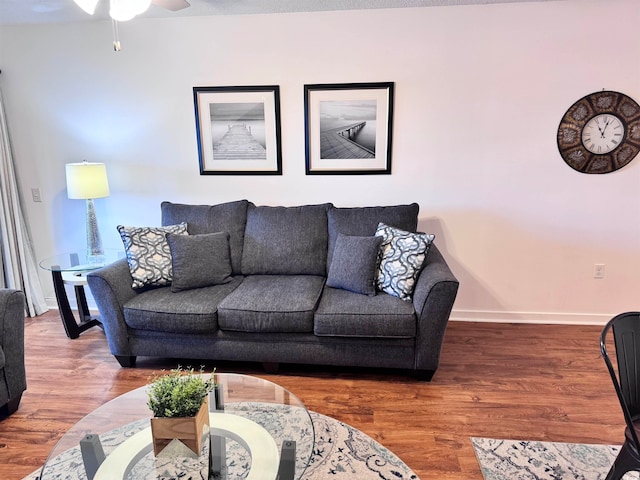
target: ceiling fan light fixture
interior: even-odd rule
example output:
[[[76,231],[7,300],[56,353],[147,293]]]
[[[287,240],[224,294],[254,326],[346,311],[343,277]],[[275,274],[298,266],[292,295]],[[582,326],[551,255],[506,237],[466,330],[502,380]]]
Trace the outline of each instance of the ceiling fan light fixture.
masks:
[[[95,14],[94,13],[99,0],[74,0],[74,1],[82,10],[91,15]]]
[[[144,12],[148,9],[151,4],[151,0],[110,0],[110,9],[109,13],[112,18],[117,21],[127,21]]]

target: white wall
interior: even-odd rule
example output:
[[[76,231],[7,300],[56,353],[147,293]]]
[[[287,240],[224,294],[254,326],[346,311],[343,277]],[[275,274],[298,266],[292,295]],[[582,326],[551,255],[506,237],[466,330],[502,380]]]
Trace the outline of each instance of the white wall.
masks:
[[[421,206],[420,229],[436,233],[438,244],[462,284],[452,318],[529,321],[602,322],[616,313],[640,307],[640,158],[615,173],[587,176],[565,165],[556,148],[557,125],[568,107],[582,96],[603,89],[619,90],[640,102],[640,10],[634,0],[571,0],[554,2],[268,15],[133,20],[120,26],[122,52],[111,51],[111,23],[102,21],[60,25],[0,27],[0,77],[19,176],[38,259],[84,246],[84,203],[66,198],[63,164],[84,159],[107,163],[112,195],[96,201],[105,246],[121,247],[115,225],[158,225],[160,201],[215,203],[243,198],[265,205],[291,205],[329,201],[340,207],[417,201]],[[396,87],[392,176],[304,176],[303,84],[311,83],[371,82],[394,81]],[[267,85],[281,85],[283,176],[199,176],[192,86]],[[51,278],[42,270],[45,293],[54,305]],[[606,264],[605,279],[593,280],[593,265]],[[41,188],[43,203],[31,202],[30,188]]]

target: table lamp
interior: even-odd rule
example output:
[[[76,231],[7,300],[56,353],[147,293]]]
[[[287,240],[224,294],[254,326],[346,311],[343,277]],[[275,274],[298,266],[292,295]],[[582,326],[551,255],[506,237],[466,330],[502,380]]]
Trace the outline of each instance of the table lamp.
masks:
[[[69,199],[86,199],[86,222],[87,244],[87,255],[89,260],[104,255],[104,251],[99,232],[93,200],[96,198],[101,198],[109,196],[109,187],[105,163],[92,163],[85,160],[81,163],[74,163],[66,164],[66,174],[67,194]]]

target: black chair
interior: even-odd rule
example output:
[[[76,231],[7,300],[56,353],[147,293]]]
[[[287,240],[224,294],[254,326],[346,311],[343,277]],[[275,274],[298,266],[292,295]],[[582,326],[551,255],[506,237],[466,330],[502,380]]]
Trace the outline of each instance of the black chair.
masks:
[[[604,328],[601,335],[601,353],[611,376],[624,416],[626,424],[624,443],[613,465],[607,475],[606,480],[620,480],[628,471],[640,471],[640,443],[638,437],[640,433],[640,312],[628,312],[618,315],[610,320]],[[617,373],[607,352],[607,338],[610,330],[612,331],[618,369]]]

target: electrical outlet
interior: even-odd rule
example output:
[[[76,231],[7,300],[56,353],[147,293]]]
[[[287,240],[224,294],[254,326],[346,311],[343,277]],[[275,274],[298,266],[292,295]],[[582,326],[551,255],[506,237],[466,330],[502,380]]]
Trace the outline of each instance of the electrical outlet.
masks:
[[[33,202],[42,202],[42,200],[40,190],[39,188],[31,188],[31,190]]]
[[[595,264],[594,267],[593,273],[593,277],[597,279],[600,279],[604,278],[605,272],[605,265],[603,264]]]

